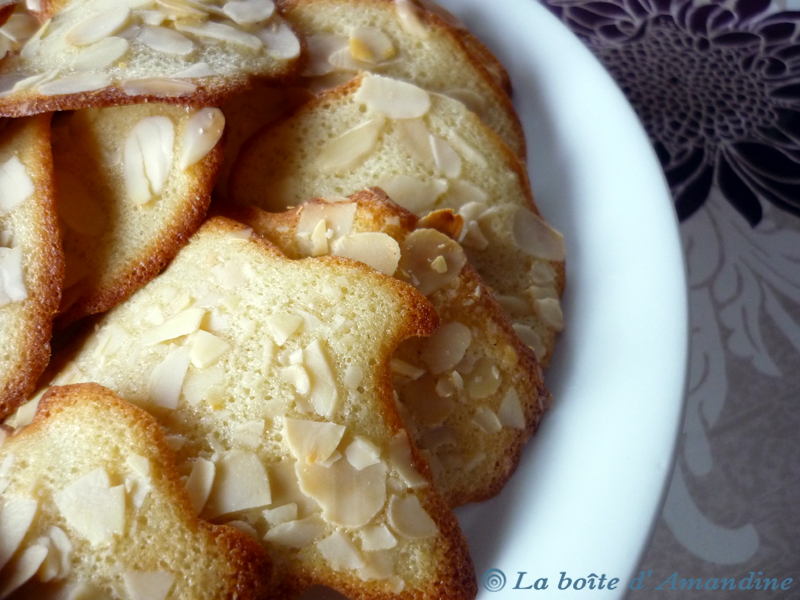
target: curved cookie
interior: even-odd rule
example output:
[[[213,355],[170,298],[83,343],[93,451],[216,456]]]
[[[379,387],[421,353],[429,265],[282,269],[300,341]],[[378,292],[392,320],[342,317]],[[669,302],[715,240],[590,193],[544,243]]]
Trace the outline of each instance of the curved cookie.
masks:
[[[278,245],[291,258],[325,254],[344,255],[383,268],[383,247],[394,248],[390,240],[374,236],[375,231],[390,237],[400,249],[399,262],[389,261],[386,273],[417,285],[434,306],[442,324],[432,337],[408,339],[396,350],[393,360],[393,382],[401,403],[404,420],[416,445],[421,448],[432,466],[435,482],[450,506],[485,500],[497,494],[516,469],[523,447],[536,428],[551,399],[542,382],[542,374],[531,351],[517,337],[502,310],[455,242],[431,228],[434,216],[448,224],[447,214],[434,214],[424,221],[392,203],[380,189],[359,192],[346,201],[328,202],[313,199],[288,212],[276,214],[246,207],[228,213]],[[311,238],[321,220],[325,231],[333,232],[320,244]]]
[[[225,120],[219,110],[207,108],[199,111],[162,104],[142,104],[100,109],[89,109],[56,115],[53,124],[53,149],[59,214],[61,218],[67,270],[64,292],[56,327],[61,328],[82,317],[105,311],[118,304],[160,272],[201,224],[210,201],[210,196],[222,158],[221,135]],[[183,157],[197,148],[188,160]],[[137,164],[142,167],[137,178]],[[185,166],[189,159],[196,162]]]
[[[78,343],[55,383],[95,380],[149,410],[178,444],[178,465],[187,471],[199,515],[213,522],[245,521],[266,544],[276,566],[276,597],[292,596],[315,584],[327,585],[353,598],[473,598],[477,588],[464,538],[452,513],[430,483],[429,468],[410,444],[392,395],[389,358],[398,343],[411,336],[428,334],[435,327],[436,315],[426,300],[411,287],[354,262],[332,256],[293,262],[245,227],[225,218],[210,219],[161,275],[101,319],[86,339]]]
[[[0,596],[21,585],[11,599],[98,597],[135,598],[153,597],[204,600],[236,599],[259,600],[266,596],[271,574],[269,559],[258,543],[233,528],[207,524],[196,517],[160,427],[151,416],[95,383],[50,389],[41,401],[33,423],[8,437],[0,449],[0,527],[11,527],[0,536]],[[13,523],[2,517],[13,513]],[[148,588],[153,596],[143,595]]]
[[[491,130],[461,103],[396,80],[366,74],[307,103],[289,117],[262,130],[245,145],[230,177],[229,200],[277,212],[313,197],[341,196],[374,186],[383,188],[394,201],[421,217],[436,209],[453,208],[464,218],[465,227],[459,239],[475,268],[509,311],[517,333],[535,352],[540,364],[547,365],[557,334],[563,326],[559,301],[564,285],[564,250],[562,237],[542,220],[534,204],[524,166]]]
[[[32,118],[15,120],[0,120],[0,340],[0,419],[10,414],[25,402],[48,363],[50,356],[50,341],[53,319],[61,297],[64,274],[64,257],[60,241],[53,185],[53,170],[50,146],[50,114]]]

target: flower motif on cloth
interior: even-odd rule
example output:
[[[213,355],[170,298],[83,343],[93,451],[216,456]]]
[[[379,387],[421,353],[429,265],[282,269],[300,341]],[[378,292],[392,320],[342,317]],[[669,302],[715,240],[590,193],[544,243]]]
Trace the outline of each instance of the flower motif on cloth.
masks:
[[[763,214],[760,198],[800,216],[800,12],[780,10],[768,0],[743,0],[722,2],[694,0],[626,0],[583,2],[553,0],[547,3],[603,62],[633,105],[652,140],[672,190],[680,220],[690,217],[706,200],[715,183],[724,196],[753,227],[761,221]]]

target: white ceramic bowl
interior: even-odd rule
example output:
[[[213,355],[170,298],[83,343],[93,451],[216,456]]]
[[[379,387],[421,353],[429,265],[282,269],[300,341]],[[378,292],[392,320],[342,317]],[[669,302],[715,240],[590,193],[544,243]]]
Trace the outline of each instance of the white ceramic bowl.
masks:
[[[599,63],[559,21],[533,0],[439,0],[493,50],[509,70],[514,88],[514,101],[523,122],[529,147],[529,168],[536,202],[546,219],[564,233],[567,250],[567,289],[564,299],[566,326],[546,377],[555,404],[524,453],[518,471],[500,495],[488,502],[456,511],[469,542],[479,581],[479,598],[520,598],[535,591],[513,590],[521,572],[526,572],[520,587],[533,585],[538,578],[548,578],[548,590],[535,592],[535,598],[622,598],[658,517],[671,466],[682,415],[688,347],[687,289],[682,252],[671,199],[654,153],[629,104]],[[566,591],[557,589],[563,571],[572,581],[594,575],[620,579],[615,589]],[[500,569],[507,579],[504,588],[492,594],[480,582],[487,569]]]

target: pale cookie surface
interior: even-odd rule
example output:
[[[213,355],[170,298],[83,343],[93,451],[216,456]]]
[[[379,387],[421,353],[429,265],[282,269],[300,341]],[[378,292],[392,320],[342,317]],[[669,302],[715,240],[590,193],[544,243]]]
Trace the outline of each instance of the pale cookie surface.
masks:
[[[54,380],[55,384],[95,380],[155,414],[174,446],[197,513],[212,522],[237,522],[268,547],[278,574],[278,597],[295,594],[315,584],[328,585],[353,598],[471,598],[477,589],[465,542],[456,521],[431,484],[428,467],[410,443],[392,395],[389,359],[398,344],[409,336],[430,334],[437,320],[432,307],[413,288],[352,261],[333,257],[292,261],[239,223],[216,217],[202,227],[164,273],[105,316],[67,359],[71,360]]]
[[[225,120],[219,109],[207,108],[197,110],[161,104],[143,104],[99,109],[88,109],[56,115],[53,127],[53,147],[59,215],[62,225],[67,274],[57,327],[62,327],[84,316],[105,311],[116,305],[156,275],[187,241],[200,225],[210,202],[210,196],[222,158],[221,138]]]
[[[50,358],[50,340],[53,318],[60,300],[64,273],[64,259],[59,236],[53,185],[53,170],[50,146],[50,114],[32,118],[16,120],[0,119],[0,341],[0,419],[11,413],[28,398]]]
[[[245,145],[231,175],[229,199],[235,203],[253,205],[276,213],[312,197],[341,196],[374,186],[383,188],[396,203],[421,217],[436,209],[453,208],[465,222],[459,239],[470,260],[508,312],[520,338],[534,350],[541,365],[546,365],[563,322],[559,299],[564,287],[564,247],[561,235],[546,224],[535,207],[524,167],[493,132],[459,102],[394,79],[366,74],[311,101],[288,118],[262,130]]]
[[[431,214],[425,221],[390,202],[382,191],[362,191],[346,201],[311,200],[291,211],[274,215],[254,208],[235,210],[230,214],[277,244],[291,259],[329,254],[348,256],[412,284],[425,293],[440,317],[440,327],[431,337],[406,340],[392,358],[393,379],[404,420],[414,440],[431,464],[436,484],[451,506],[484,500],[498,493],[515,469],[523,447],[535,429],[551,398],[543,386],[541,372],[531,351],[519,341],[505,315],[455,242],[433,226],[457,235],[460,218],[449,212]]]
[[[184,0],[74,0],[53,5],[57,10],[23,46],[0,64],[0,114],[11,116],[58,110],[126,104],[157,100],[174,103],[208,105],[245,88],[252,77],[268,78],[277,81],[291,74],[301,53],[301,42],[280,15],[272,0],[211,0],[207,2]]]
[[[265,597],[270,579],[270,561],[263,549],[246,535],[230,527],[210,525],[196,518],[160,427],[150,416],[97,384],[53,388],[42,400],[32,424],[7,437],[0,448],[0,597],[14,600],[33,599],[37,600],[95,598],[130,600],[257,600]]]

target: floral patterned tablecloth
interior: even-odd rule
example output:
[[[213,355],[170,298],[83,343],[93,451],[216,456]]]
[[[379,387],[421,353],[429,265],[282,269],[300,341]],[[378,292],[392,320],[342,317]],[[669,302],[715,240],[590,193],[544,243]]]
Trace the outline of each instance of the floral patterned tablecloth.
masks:
[[[545,4],[593,51],[625,92],[648,133],[664,169],[679,215],[690,280],[691,340],[690,375],[686,416],[676,466],[663,511],[639,569],[648,585],[628,593],[629,599],[654,597],[656,587],[677,572],[676,581],[694,579],[678,594],[683,598],[720,598],[734,594],[717,589],[722,579],[775,578],[780,583],[793,579],[780,590],[735,592],[737,597],[800,598],[800,243],[800,0],[601,0],[545,0]]]

